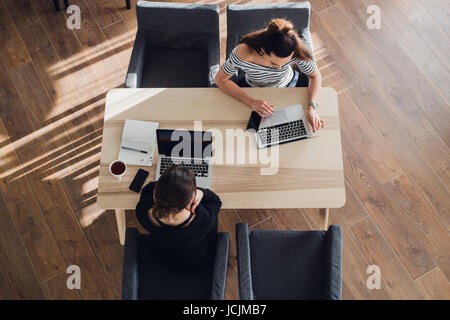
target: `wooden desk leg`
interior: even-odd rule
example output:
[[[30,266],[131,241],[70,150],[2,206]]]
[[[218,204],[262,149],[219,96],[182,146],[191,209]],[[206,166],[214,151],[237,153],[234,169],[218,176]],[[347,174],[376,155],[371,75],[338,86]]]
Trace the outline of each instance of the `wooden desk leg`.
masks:
[[[125,209],[116,209],[115,212],[116,216],[116,220],[118,228],[119,238],[121,246],[122,245],[124,245],[125,240],[126,222],[125,213]]]
[[[319,210],[319,214],[321,218],[321,226],[323,230],[327,230],[328,228],[328,223],[329,209],[327,208],[322,208],[320,209]]]

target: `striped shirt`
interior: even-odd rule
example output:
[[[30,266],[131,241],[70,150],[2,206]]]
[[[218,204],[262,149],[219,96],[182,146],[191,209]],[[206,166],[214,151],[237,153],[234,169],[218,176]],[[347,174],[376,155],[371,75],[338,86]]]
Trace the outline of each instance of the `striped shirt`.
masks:
[[[253,87],[286,87],[291,81],[294,75],[291,65],[296,64],[299,68],[301,72],[307,75],[313,73],[316,68],[316,64],[314,60],[309,61],[298,58],[293,58],[279,69],[271,66],[267,67],[245,61],[239,58],[236,53],[237,46],[236,48],[234,48],[226,62],[223,64],[222,68],[225,73],[230,76],[237,74],[239,68],[245,72],[245,79],[248,84]]]

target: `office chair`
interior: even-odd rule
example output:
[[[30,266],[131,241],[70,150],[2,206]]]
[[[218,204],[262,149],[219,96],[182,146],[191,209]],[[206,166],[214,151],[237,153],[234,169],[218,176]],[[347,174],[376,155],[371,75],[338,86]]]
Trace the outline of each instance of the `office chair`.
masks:
[[[59,2],[59,0],[53,0],[55,8],[55,12],[56,10],[57,12],[61,10]],[[130,0],[125,0],[126,2],[126,7],[127,9],[131,9],[131,7]],[[63,0],[65,8],[66,10],[69,6],[69,0]]]
[[[127,228],[124,249],[123,267],[122,300],[154,299],[175,300],[195,300],[200,299],[223,300],[225,291],[229,250],[229,233],[218,233],[215,258],[212,264],[207,264],[194,271],[184,272],[171,270],[161,264],[152,257],[152,246],[151,235],[140,234],[136,228]]]
[[[327,299],[336,300],[341,299],[342,275],[342,238],[340,225],[331,225],[327,231],[291,231],[269,230],[249,230],[247,223],[241,223],[236,226],[239,292],[241,300],[253,300],[257,299],[268,300],[318,300]]]
[[[138,1],[136,9],[138,24],[138,28],[124,87],[130,88],[167,87],[208,87],[212,85],[215,74],[219,67],[220,44],[219,29],[219,10],[217,5],[205,4],[165,3],[159,2]]]

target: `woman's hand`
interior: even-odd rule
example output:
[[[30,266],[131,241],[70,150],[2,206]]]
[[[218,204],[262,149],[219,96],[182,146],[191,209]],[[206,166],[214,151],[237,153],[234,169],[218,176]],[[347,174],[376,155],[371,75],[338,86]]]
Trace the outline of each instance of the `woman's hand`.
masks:
[[[321,120],[319,115],[317,111],[314,107],[310,106],[308,108],[307,115],[308,121],[312,128],[313,128],[313,132],[314,132],[324,127],[325,123],[323,120]]]
[[[203,191],[197,188],[195,198],[191,206],[190,210],[192,213],[196,213],[194,212],[196,208],[199,204],[200,203],[203,196]]]
[[[265,117],[271,115],[273,111],[273,108],[271,104],[263,100],[254,99],[250,104],[250,107],[262,117]]]

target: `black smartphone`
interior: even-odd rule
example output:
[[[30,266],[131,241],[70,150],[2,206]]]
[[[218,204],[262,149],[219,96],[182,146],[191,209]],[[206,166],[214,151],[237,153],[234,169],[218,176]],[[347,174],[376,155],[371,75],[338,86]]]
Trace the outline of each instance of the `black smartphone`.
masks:
[[[130,186],[129,185],[129,189],[137,193],[139,193],[145,181],[149,174],[149,172],[142,169],[139,169]]]

